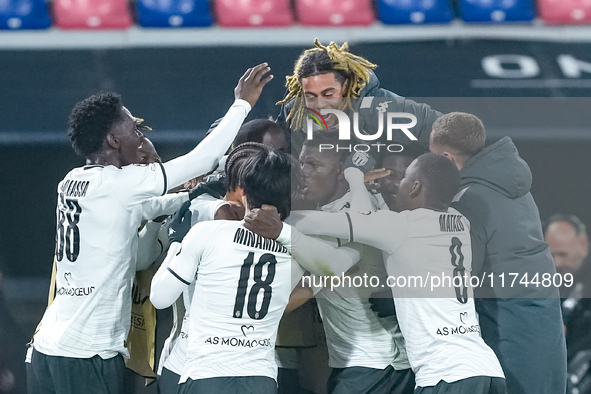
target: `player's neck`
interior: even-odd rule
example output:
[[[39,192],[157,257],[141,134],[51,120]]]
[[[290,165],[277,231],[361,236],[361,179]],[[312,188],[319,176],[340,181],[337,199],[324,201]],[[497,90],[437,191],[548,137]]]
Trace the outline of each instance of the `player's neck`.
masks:
[[[335,201],[341,198],[348,192],[349,188],[349,186],[347,182],[340,182],[336,188],[334,193],[326,200],[328,201],[320,201],[318,202],[319,206],[323,206],[330,203]]]
[[[98,165],[107,166],[112,165],[121,168],[122,164],[118,156],[116,151],[103,151],[95,155],[91,155],[86,157],[86,165]]]

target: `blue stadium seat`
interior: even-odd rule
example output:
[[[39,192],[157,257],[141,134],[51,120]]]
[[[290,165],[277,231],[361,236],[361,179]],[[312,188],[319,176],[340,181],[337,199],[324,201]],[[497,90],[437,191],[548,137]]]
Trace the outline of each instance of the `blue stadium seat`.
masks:
[[[446,23],[451,21],[454,17],[453,13],[450,6],[449,0],[378,0],[378,5],[379,19],[385,24],[412,24],[435,23]]]
[[[521,21],[532,21],[535,17],[535,13],[533,0],[461,0],[460,4],[461,8],[462,19],[467,22],[493,22],[497,23]]]
[[[138,22],[140,26],[147,27],[184,27],[209,26],[213,23],[207,0],[137,0]]]
[[[9,29],[13,30],[20,29],[46,29],[51,25],[51,21],[48,12],[45,0],[0,0],[0,29]]]

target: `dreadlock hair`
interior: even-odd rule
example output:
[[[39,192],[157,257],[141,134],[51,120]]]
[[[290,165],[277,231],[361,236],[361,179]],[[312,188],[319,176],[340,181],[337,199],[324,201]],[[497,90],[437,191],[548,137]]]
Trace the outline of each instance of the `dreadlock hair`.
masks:
[[[339,47],[335,42],[330,42],[329,46],[324,46],[315,38],[315,47],[305,51],[295,63],[294,74],[286,77],[286,85],[288,92],[284,99],[276,104],[285,104],[294,98],[294,103],[287,118],[293,130],[303,128],[305,101],[300,82],[302,78],[330,73],[334,73],[335,79],[341,83],[349,81],[342,97],[359,97],[362,90],[367,84],[371,74],[370,69],[376,69],[376,65],[359,56],[351,54],[348,50],[348,42]],[[343,100],[341,111],[351,105],[349,100]]]
[[[89,97],[77,103],[74,107],[69,117],[67,134],[72,142],[72,146],[76,153],[80,155],[87,156],[97,152],[101,147],[106,136],[118,120],[122,118],[122,103],[121,98],[117,93],[108,92],[106,93],[100,93]]]
[[[269,149],[259,151],[248,157],[238,171],[239,181],[239,185],[243,190],[248,202],[248,209],[261,208],[263,204],[275,206],[280,216],[281,220],[285,220],[289,214],[291,201],[290,197],[291,191],[291,186],[290,171],[292,162],[289,154]]]
[[[239,145],[229,153],[225,166],[226,180],[226,188],[227,192],[233,192],[239,185],[239,179],[238,174],[240,169],[246,160],[257,152],[271,150],[267,146],[257,142],[246,142]]]

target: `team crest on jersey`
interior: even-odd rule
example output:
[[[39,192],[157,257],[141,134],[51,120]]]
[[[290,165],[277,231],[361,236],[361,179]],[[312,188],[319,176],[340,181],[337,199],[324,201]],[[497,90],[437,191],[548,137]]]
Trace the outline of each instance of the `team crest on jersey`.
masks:
[[[141,167],[150,167],[150,170],[153,172],[155,172],[157,167],[155,163],[150,163],[146,164],[140,163],[134,163],[133,165]]]
[[[388,104],[392,102],[393,101],[384,101],[386,102],[381,102],[376,108],[376,109],[379,113],[383,113],[387,111],[388,107]]]

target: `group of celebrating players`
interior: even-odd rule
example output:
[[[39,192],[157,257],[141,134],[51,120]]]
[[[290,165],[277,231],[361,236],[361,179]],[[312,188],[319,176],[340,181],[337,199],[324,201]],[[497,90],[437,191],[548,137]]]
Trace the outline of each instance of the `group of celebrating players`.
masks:
[[[507,272],[554,273],[554,264],[543,240],[537,209],[529,192],[531,174],[508,137],[486,148],[484,124],[475,115],[457,112],[444,114],[381,88],[373,70],[377,65],[349,52],[347,45],[317,45],[303,53],[287,81],[288,93],[276,121],[258,119],[242,125],[264,88],[272,78],[267,62],[246,70],[235,90],[235,102],[206,138],[187,154],[163,163],[143,131],[147,128],[123,106],[118,94],[102,93],[76,103],[69,120],[69,134],[74,150],[86,158],[86,165],[70,171],[58,186],[56,252],[53,282],[56,290],[35,334],[28,358],[28,393],[123,393],[124,358],[127,358],[134,273],[151,267],[150,301],[158,309],[174,306],[175,322],[158,366],[159,391],[163,393],[277,393],[278,365],[285,351],[275,348],[281,320],[282,331],[289,331],[289,313],[314,297],[321,315],[332,370],[326,389],[330,393],[564,393],[566,380],[566,351],[557,289],[498,289],[491,282],[475,290],[463,282],[427,294],[424,288],[386,286],[384,292],[370,286],[327,287],[321,278],[377,277],[383,291],[386,278],[446,275],[450,278]],[[356,127],[366,134],[382,128],[384,111],[412,114],[418,122],[410,129],[416,141],[405,140],[405,135],[388,135],[388,142],[405,147],[397,152],[378,152],[374,156],[350,149],[322,150],[322,146],[339,146],[337,119],[331,115],[312,132],[305,130],[307,116],[323,109],[336,109],[355,115]],[[198,177],[188,192],[166,193]]]

